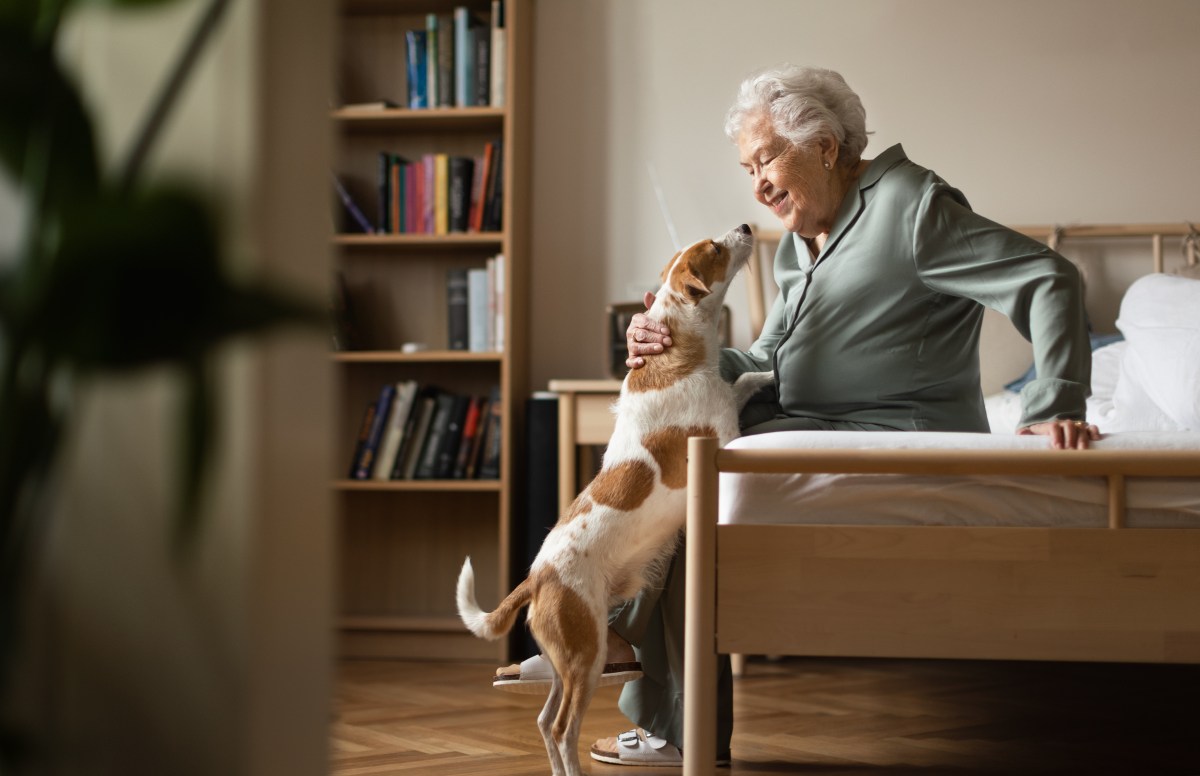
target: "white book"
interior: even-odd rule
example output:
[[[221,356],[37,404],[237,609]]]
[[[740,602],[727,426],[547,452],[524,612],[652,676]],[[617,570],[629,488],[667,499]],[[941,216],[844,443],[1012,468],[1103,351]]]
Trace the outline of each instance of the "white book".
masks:
[[[372,473],[372,478],[376,480],[389,480],[403,436],[404,428],[417,392],[417,384],[414,380],[397,383],[397,388]]]
[[[484,268],[468,269],[468,350],[474,352],[483,352],[490,349],[489,336],[489,293],[488,270]]]
[[[505,106],[506,76],[506,25],[503,18],[503,0],[492,0],[490,60],[490,104],[494,107],[501,107]]]
[[[493,306],[494,310],[492,318],[493,322],[495,350],[502,353],[505,348],[505,311],[506,307],[505,292],[505,258],[503,254],[497,254],[494,259],[494,274],[495,278],[494,285]]]

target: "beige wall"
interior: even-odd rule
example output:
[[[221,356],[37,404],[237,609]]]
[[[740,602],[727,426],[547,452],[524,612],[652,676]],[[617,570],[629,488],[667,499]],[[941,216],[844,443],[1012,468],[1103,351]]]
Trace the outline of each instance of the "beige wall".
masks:
[[[318,774],[326,772],[330,686],[333,524],[329,490],[333,390],[324,332],[308,331],[228,346],[216,362],[220,417],[214,479],[204,504],[202,529],[187,558],[173,556],[170,529],[178,488],[180,382],[166,369],[83,385],[55,493],[30,665],[22,672],[25,722],[54,745],[55,773],[134,774]],[[235,0],[148,165],[154,175],[183,176],[207,188],[219,204],[238,274],[282,278],[322,303],[327,280],[330,221],[325,183],[329,164],[328,84],[332,73],[332,3]],[[92,8],[73,18],[65,32],[64,59],[78,73],[97,117],[101,154],[110,168],[123,158],[153,96],[205,3],[190,0],[163,10],[121,13]],[[0,224],[15,224],[12,190],[0,198]]]
[[[839,70],[864,100],[872,135],[866,157],[901,142],[912,160],[931,168],[964,191],[977,211],[1005,223],[1105,223],[1200,220],[1200,156],[1196,147],[1200,103],[1188,96],[1200,59],[1193,33],[1200,28],[1200,4],[1187,0],[1128,2],[1085,0],[966,2],[959,0],[745,0],[730,2],[583,0],[541,3],[538,8],[535,104],[533,386],[540,388],[552,377],[596,377],[604,374],[604,305],[641,297],[674,249],[654,195],[650,167],[655,170],[682,243],[713,235],[744,221],[770,225],[773,217],[752,200],[750,187],[722,130],[723,116],[743,75],[783,60]],[[987,323],[985,349],[1006,353],[1007,365],[984,375],[989,389],[1027,365],[1023,342],[1003,320]],[[746,337],[743,295],[734,288],[735,334]]]

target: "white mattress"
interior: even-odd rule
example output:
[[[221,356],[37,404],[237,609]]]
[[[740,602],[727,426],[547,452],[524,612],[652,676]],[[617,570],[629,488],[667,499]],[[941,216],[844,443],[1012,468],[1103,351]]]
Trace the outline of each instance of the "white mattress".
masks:
[[[939,477],[899,475],[829,474],[722,474],[720,481],[720,523],[900,525],[1011,525],[1053,527],[1104,527],[1107,523],[1107,484],[1103,478],[1030,477]],[[921,432],[845,432],[795,431],[742,437],[730,443],[729,449],[797,448],[909,449],[913,448],[999,450],[1047,448],[1047,439],[1035,436]],[[1200,479],[1132,478],[1127,481],[1127,524],[1131,527],[1200,527]],[[1200,432],[1126,432],[1107,435],[1093,445],[1098,449],[1163,449],[1200,450]]]

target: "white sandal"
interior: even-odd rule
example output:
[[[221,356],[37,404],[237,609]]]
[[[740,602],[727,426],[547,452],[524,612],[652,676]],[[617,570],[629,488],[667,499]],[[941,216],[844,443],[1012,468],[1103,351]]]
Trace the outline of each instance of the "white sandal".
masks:
[[[665,740],[639,728],[618,735],[615,739],[602,739],[591,747],[590,754],[593,759],[601,762],[619,765],[666,767],[682,767],[683,759],[679,749]]]
[[[519,664],[500,669],[493,680],[494,688],[510,692],[524,694],[548,694],[554,673],[552,665],[541,655],[535,655]],[[640,679],[643,675],[641,664],[637,662],[605,663],[597,686],[609,686]]]

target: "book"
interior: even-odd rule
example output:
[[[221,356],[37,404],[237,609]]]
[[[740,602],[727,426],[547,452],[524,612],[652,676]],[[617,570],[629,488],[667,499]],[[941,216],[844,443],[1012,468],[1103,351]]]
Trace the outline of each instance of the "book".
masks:
[[[423,193],[422,202],[422,233],[433,234],[435,230],[435,208],[436,184],[435,155],[430,152],[422,156],[423,181],[422,188]]]
[[[503,254],[497,254],[493,259],[494,274],[493,291],[491,298],[492,341],[494,351],[503,352],[506,346],[505,335],[506,318],[505,311],[505,296],[506,292],[505,267],[505,258]]]
[[[507,65],[507,40],[504,16],[504,0],[492,0],[491,9],[491,44],[490,81],[489,90],[490,104],[494,107],[503,107],[505,103],[505,94],[507,87],[506,69]]]
[[[471,397],[464,395],[454,395],[452,405],[449,414],[449,421],[439,443],[434,471],[434,479],[452,479],[457,458],[458,450],[462,442],[464,425],[471,401]]]
[[[386,480],[390,479],[417,392],[417,381],[409,380],[397,384],[392,406],[371,477],[376,480]]]
[[[436,397],[435,408],[413,477],[415,479],[434,479],[437,471],[438,458],[441,448],[442,442],[450,423],[455,401],[455,395],[444,391]]]
[[[490,401],[486,398],[480,396],[478,417],[476,421],[476,426],[472,436],[470,448],[467,453],[463,475],[463,479],[475,479],[477,474],[482,451],[485,441],[487,421],[490,416]]]
[[[359,455],[353,478],[361,480],[370,479],[373,473],[375,460],[397,387],[393,384],[389,383],[383,386],[376,402],[376,407],[370,430]]]
[[[475,183],[475,187],[472,194],[472,218],[470,230],[474,232],[482,232],[483,210],[488,182],[494,162],[495,144],[489,141],[485,144],[480,172]]]
[[[436,13],[426,13],[426,57],[425,61],[426,83],[427,107],[435,107],[439,106],[438,97],[440,88],[439,79],[440,74],[439,70],[440,20]]]
[[[469,227],[470,202],[474,163],[472,157],[454,156],[448,158],[448,173],[449,177],[448,192],[448,232],[467,232]]]
[[[481,414],[486,404],[486,400],[481,396],[470,397],[455,462],[451,477],[455,479],[465,479],[472,451],[476,450],[476,442],[480,425]]]
[[[390,176],[391,162],[391,154],[382,151],[378,153],[377,176],[378,200],[378,231],[382,233],[389,233],[393,231],[391,217],[390,198],[391,180]]]
[[[439,37],[438,48],[438,83],[437,106],[442,107],[455,107],[455,53],[454,49],[455,29],[453,16],[448,14],[439,17],[438,28]]]
[[[423,109],[429,107],[426,78],[427,52],[427,37],[424,29],[405,31],[406,51],[407,105],[410,109]]]
[[[485,190],[481,231],[500,231],[502,226],[503,178],[503,144],[502,140],[495,140],[494,145],[493,161],[489,174]]]
[[[422,389],[414,403],[412,413],[397,457],[397,461],[393,468],[392,479],[412,480],[415,474],[436,406],[437,389],[428,387]]]
[[[376,402],[372,401],[368,405],[364,413],[349,467],[347,477],[354,478],[358,468],[358,464],[367,443],[377,410]]]
[[[408,160],[399,155],[391,154],[389,158],[389,196],[390,210],[389,217],[392,233],[402,233],[406,231],[407,195],[405,184]]]
[[[440,235],[448,234],[449,230],[448,194],[449,180],[449,158],[446,154],[440,153],[435,155],[435,182],[434,199],[435,221],[435,234]]]
[[[490,350],[489,315],[489,292],[488,273],[486,268],[474,268],[467,270],[468,316],[468,350],[474,352],[484,352]]]
[[[469,349],[468,270],[464,268],[456,268],[447,271],[447,301],[448,349],[463,351]]]
[[[371,234],[375,232],[375,227],[366,216],[336,174],[333,177],[334,186],[343,207],[344,212],[351,217],[352,221],[362,233]]]
[[[491,58],[490,54],[491,42],[491,32],[490,27],[476,26],[472,30],[472,45],[474,46],[475,70],[474,74],[475,82],[474,92],[475,100],[474,105],[487,107],[490,103],[490,70]]]
[[[455,104],[461,107],[476,105],[475,84],[475,52],[473,44],[473,30],[474,20],[468,8],[459,5],[454,11],[455,43]]]
[[[500,472],[500,461],[502,450],[502,406],[500,398],[499,387],[494,387],[489,398],[490,407],[487,422],[486,435],[477,472],[480,479],[498,479]]]
[[[406,164],[403,170],[404,212],[405,232],[414,233],[419,231],[417,225],[419,206],[417,201],[420,194],[418,187],[418,172],[416,164]]]

